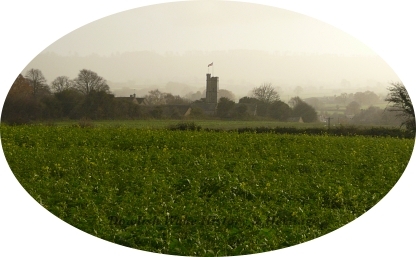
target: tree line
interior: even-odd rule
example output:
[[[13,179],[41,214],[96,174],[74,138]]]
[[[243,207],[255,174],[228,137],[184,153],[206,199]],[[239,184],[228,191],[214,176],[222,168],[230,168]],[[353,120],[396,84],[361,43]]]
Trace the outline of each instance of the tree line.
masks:
[[[72,79],[66,76],[60,76],[54,79],[49,86],[41,71],[37,69],[29,69],[25,75],[19,74],[12,86],[6,98],[2,113],[2,121],[13,124],[28,123],[32,121],[47,120],[78,119],[84,118],[93,120],[104,119],[130,119],[161,118],[161,110],[156,107],[163,105],[191,105],[198,102],[204,102],[204,98],[194,101],[157,90],[152,90],[144,97],[149,105],[156,108],[148,108],[134,103],[125,99],[115,97],[111,92],[106,80],[93,71],[85,69],[80,70],[77,77]],[[289,105],[281,101],[277,92],[270,84],[265,83],[253,89],[252,96],[241,98],[238,103],[234,103],[234,95],[229,90],[222,90],[218,93],[220,97],[215,116],[207,116],[203,111],[194,106],[190,116],[196,118],[248,119],[257,116],[284,121],[291,116],[302,116],[305,122],[315,121],[317,115],[313,108],[299,98],[293,98],[293,106],[289,107]],[[255,111],[249,112],[249,109],[254,107]],[[179,114],[172,118],[180,118]]]
[[[119,102],[114,101],[115,96],[110,93],[109,87],[105,79],[94,72],[83,68],[75,79],[70,79],[65,76],[58,76],[49,86],[41,71],[37,69],[30,69],[25,75],[19,74],[8,93],[2,111],[2,121],[13,124],[18,124],[41,120],[72,119],[88,118],[91,119],[105,119],[114,118],[125,113],[128,114],[137,111],[135,106]]]
[[[48,85],[46,80],[41,71],[37,69],[29,69],[24,76],[19,74],[8,93],[3,107],[1,121],[13,124],[18,124],[44,120],[81,119],[83,118],[95,120],[104,119],[133,119],[162,118],[160,106],[167,105],[186,105],[191,106],[190,118],[250,119],[264,118],[282,121],[286,121],[290,118],[301,118],[303,122],[315,122],[319,118],[313,103],[297,97],[292,98],[288,103],[281,101],[279,94],[275,88],[269,83],[264,83],[253,89],[250,96],[246,96],[235,102],[234,96],[230,91],[224,90],[218,92],[220,96],[214,116],[208,116],[198,107],[197,103],[204,103],[204,98],[194,101],[167,93],[162,92],[157,89],[149,91],[145,98],[150,108],[136,104],[131,100],[115,97],[111,92],[106,80],[93,71],[85,69],[80,70],[77,77],[72,79],[66,76],[59,76]],[[415,131],[415,123],[413,106],[403,83],[392,83],[388,89],[390,93],[385,100],[391,105],[386,109],[397,115],[402,126],[411,131]],[[358,101],[352,101],[347,105],[346,112],[355,114],[355,121],[370,120],[369,118],[383,115],[379,109],[373,107],[366,110],[361,110]],[[368,92],[353,95],[355,99],[375,99],[374,95]],[[180,113],[173,111],[174,115],[166,118],[182,118]],[[349,98],[344,94],[336,100],[345,102]]]
[[[302,122],[316,122],[318,116],[316,110],[310,105],[298,97],[294,97],[287,103],[283,102],[275,88],[269,83],[264,83],[252,90],[251,96],[246,96],[240,99],[237,104],[229,99],[223,97],[219,99],[217,110],[217,115],[221,118],[235,118],[239,119],[244,118],[250,118],[251,113],[247,111],[251,106],[255,106],[255,116],[272,119],[280,121],[288,121],[289,118],[293,117],[302,118]]]

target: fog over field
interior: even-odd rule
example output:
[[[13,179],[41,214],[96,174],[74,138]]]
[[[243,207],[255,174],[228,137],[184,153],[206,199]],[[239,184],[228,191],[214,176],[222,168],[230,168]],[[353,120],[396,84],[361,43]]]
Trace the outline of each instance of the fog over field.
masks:
[[[331,96],[341,93],[370,90],[380,94],[385,94],[388,83],[399,79],[392,69],[373,51],[349,35],[327,24],[300,14],[272,7],[246,3],[198,1],[162,4],[144,7],[112,15],[84,26],[66,35],[49,46],[32,61],[21,73],[33,68],[40,69],[49,83],[59,76],[75,78],[80,70],[85,68],[96,72],[107,80],[111,90],[117,96],[127,96],[135,92],[139,96],[144,96],[149,90],[157,88],[163,91],[182,96],[199,91],[203,91],[205,87],[205,73],[209,72],[219,77],[219,87],[233,92],[237,98],[248,95],[253,88],[264,82],[270,83],[277,88],[284,101],[292,97]],[[295,92],[295,88],[300,86],[303,90]],[[212,62],[213,66],[208,69],[207,65]]]

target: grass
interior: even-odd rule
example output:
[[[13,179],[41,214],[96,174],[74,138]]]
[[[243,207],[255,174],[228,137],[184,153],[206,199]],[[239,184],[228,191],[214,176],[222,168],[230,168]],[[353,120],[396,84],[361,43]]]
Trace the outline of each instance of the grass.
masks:
[[[1,126],[2,143],[6,158],[15,176],[32,197],[54,214],[66,222],[86,232],[114,243],[152,252],[180,255],[216,256],[249,254],[279,249],[301,243],[324,235],[352,221],[373,207],[395,184],[406,167],[413,149],[414,140],[387,137],[286,135],[266,133],[251,133],[192,131],[171,131],[164,128],[168,122],[141,123],[133,122],[116,126],[110,122],[85,127],[60,124],[56,126]],[[158,130],[148,125],[157,123]]]

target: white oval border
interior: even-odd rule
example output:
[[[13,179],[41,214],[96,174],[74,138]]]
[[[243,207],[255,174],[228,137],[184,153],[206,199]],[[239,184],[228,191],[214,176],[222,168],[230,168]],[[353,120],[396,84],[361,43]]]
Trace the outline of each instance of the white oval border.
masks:
[[[62,36],[77,28],[100,18],[122,11],[146,5],[173,1],[138,1],[128,0],[107,2],[91,0],[75,1],[17,0],[0,3],[0,15],[2,38],[0,42],[0,64],[1,76],[0,99],[3,104],[9,88],[20,71],[38,54],[47,46]],[[242,1],[265,4],[286,9],[307,15],[328,23],[359,39],[380,55],[394,70],[407,88],[412,98],[416,99],[414,63],[416,59],[416,40],[412,35],[416,18],[413,12],[414,8],[412,1],[400,0],[391,1],[353,0],[326,1],[322,0],[278,0],[276,1]],[[0,196],[1,210],[0,215],[1,241],[0,256],[22,256],[31,254],[46,256],[72,256],[76,255],[121,256],[156,256],[154,254],[135,250],[109,243],[98,239],[71,227],[42,208],[30,197],[13,176],[3,155],[0,156]],[[259,254],[259,256],[300,256],[304,255],[335,256],[363,256],[367,255],[396,256],[416,256],[412,239],[416,230],[414,197],[416,193],[415,160],[414,155],[400,181],[387,196],[367,213],[355,221],[328,235],[303,244],[274,252]]]

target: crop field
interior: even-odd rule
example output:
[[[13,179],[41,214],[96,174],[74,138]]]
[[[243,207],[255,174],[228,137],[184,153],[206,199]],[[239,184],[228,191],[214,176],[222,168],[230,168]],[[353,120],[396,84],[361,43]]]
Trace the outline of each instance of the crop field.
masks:
[[[73,126],[9,126],[1,125],[1,139],[5,156],[16,178],[37,202],[62,220],[90,234],[114,243],[147,251],[176,255],[211,256],[237,255],[263,252],[295,245],[322,236],[354,220],[379,202],[396,183],[407,166],[414,146],[414,139],[402,139],[390,137],[288,135],[284,134],[195,131],[172,131],[165,129],[150,129],[125,126],[108,126],[88,128]]]

